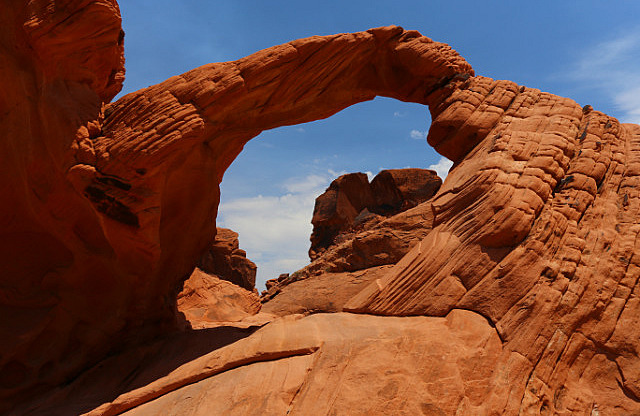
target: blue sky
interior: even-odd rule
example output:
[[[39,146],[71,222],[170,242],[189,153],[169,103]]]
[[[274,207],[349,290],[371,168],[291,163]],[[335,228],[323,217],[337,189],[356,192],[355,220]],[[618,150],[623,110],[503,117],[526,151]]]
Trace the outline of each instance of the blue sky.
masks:
[[[640,122],[640,3],[635,0],[605,1],[402,1],[321,1],[167,0],[143,1],[121,0],[127,73],[123,94],[151,85],[206,63],[238,59],[264,48],[307,36],[359,31],[392,24],[416,30],[437,41],[448,43],[470,62],[478,75],[511,80],[521,84],[572,98],[582,105],[587,104],[627,122]],[[431,167],[446,175],[447,163],[427,145],[425,138],[430,122],[427,107],[382,98],[351,107],[325,120],[266,131],[250,142],[225,175],[222,185],[222,201],[217,224],[240,232],[240,245],[258,265],[258,286],[284,272],[292,272],[306,264],[314,200],[339,173],[362,171],[374,175],[382,168]]]

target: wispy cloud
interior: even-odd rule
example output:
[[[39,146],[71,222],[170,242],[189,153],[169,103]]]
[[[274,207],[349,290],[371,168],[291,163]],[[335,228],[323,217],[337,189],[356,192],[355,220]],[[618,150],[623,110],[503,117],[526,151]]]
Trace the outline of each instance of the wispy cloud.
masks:
[[[328,175],[320,176],[322,175],[312,174],[302,178],[291,178],[284,182],[283,188],[290,194],[303,194],[311,192],[315,192],[319,189],[323,189],[327,186],[328,180]],[[328,172],[333,176],[333,172]]]
[[[452,161],[442,156],[438,162],[438,163],[429,166],[428,169],[435,170],[438,176],[444,180],[447,176],[449,171],[453,165]]]
[[[640,65],[640,26],[634,30],[628,31],[617,37],[588,45],[584,52],[580,54],[579,58],[570,74],[571,80],[580,82],[599,89],[609,96],[619,113],[619,117],[622,122],[640,123]]]
[[[399,111],[395,111],[393,115],[395,116],[393,117],[405,117],[406,115],[406,114]]]
[[[421,139],[425,139],[427,136],[427,131],[421,131],[416,129],[412,129],[409,134],[412,139],[421,140]]]

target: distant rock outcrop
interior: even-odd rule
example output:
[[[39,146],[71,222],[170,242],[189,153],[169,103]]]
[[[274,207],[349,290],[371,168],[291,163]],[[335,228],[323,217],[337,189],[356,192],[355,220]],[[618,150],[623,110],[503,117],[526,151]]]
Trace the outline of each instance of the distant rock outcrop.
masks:
[[[216,232],[216,236],[214,241],[199,261],[198,266],[204,272],[215,275],[222,280],[226,280],[247,290],[251,291],[255,290],[256,266],[251,260],[247,259],[245,251],[239,248],[238,234],[232,230],[218,227]]]
[[[20,0],[0,2],[0,44],[2,48],[0,111],[0,186],[4,202],[0,207],[0,413],[39,415],[88,413],[94,415],[181,413],[206,414],[496,414],[615,415],[640,414],[640,219],[640,129],[568,99],[510,82],[475,76],[469,64],[448,46],[398,27],[303,39],[267,49],[237,61],[206,65],[107,104],[120,89],[123,78],[123,36],[116,0]],[[258,313],[226,314],[208,300],[201,306],[185,287],[181,304],[193,318],[207,316],[199,330],[187,329],[176,298],[215,236],[220,180],[246,142],[266,129],[324,118],[377,95],[428,105],[433,119],[427,141],[455,165],[433,199],[385,220],[421,223],[410,216],[431,213],[424,221],[426,234],[395,264],[370,267],[367,253],[358,271],[312,272],[313,277],[293,282]],[[247,291],[226,281],[213,281],[197,271],[195,286]],[[365,195],[348,202],[355,212]]]
[[[183,314],[191,328],[204,328],[221,322],[238,321],[256,314],[260,309],[260,301],[255,287],[256,265],[246,257],[246,252],[239,248],[238,234],[230,229],[217,228],[215,240],[209,247],[200,260],[198,266],[185,282],[183,288],[177,296],[177,310]]]
[[[433,225],[433,212],[429,200],[438,190],[442,181],[433,171],[421,169],[382,170],[369,184],[364,174],[360,173],[343,175],[332,182],[327,191],[317,198],[312,221],[314,225],[312,240],[323,232],[330,244],[323,248],[314,247],[309,251],[313,254],[311,263],[300,270],[269,281],[261,299],[265,306],[265,311],[301,311],[303,307],[309,310],[340,311],[346,302],[345,297],[363,284],[374,276],[381,277],[379,266],[395,264],[429,233]],[[370,195],[369,206],[363,206],[358,214],[350,200],[357,199],[362,195]],[[294,282],[313,277],[314,282],[289,286]],[[333,218],[334,227],[330,229],[322,219]],[[352,282],[347,285],[338,282],[341,278]],[[348,198],[355,193],[356,198]],[[344,187],[345,182],[352,186]],[[326,310],[326,304],[332,305]],[[361,188],[355,187],[358,182]]]
[[[374,205],[375,200],[366,174],[362,173],[349,173],[341,176],[333,181],[325,192],[316,198],[312,220],[313,230],[311,237],[311,247],[308,254],[312,260],[318,256],[318,252],[332,245],[336,236],[354,226],[354,221],[365,208]]]
[[[247,290],[218,277],[204,272],[197,268],[185,282],[183,289],[177,296],[177,307],[179,312],[183,313],[191,328],[205,328],[219,322],[238,321],[256,314],[260,309],[260,302],[257,293]]]
[[[313,228],[309,253],[311,260],[315,260],[329,247],[339,242],[336,238],[348,232],[352,232],[375,219],[380,220],[413,207],[435,195],[442,181],[433,170],[407,168],[403,169],[381,170],[370,183],[365,173],[352,173],[343,175],[334,180],[325,192],[316,199],[312,220]]]

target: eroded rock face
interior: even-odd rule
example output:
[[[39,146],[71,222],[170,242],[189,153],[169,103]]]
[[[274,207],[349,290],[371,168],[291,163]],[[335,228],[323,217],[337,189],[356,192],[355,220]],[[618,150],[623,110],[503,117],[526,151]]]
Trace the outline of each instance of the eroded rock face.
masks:
[[[352,228],[357,217],[366,208],[373,205],[375,200],[366,173],[349,173],[341,176],[333,181],[325,192],[316,198],[312,220],[313,230],[311,237],[311,247],[308,254],[312,260],[316,258],[320,252],[333,244],[336,237],[342,232]]]
[[[274,304],[277,304],[276,310],[300,311],[305,310],[324,311],[341,311],[346,303],[345,295],[353,292],[355,287],[371,280],[381,278],[378,266],[393,265],[399,261],[430,232],[433,226],[433,209],[429,200],[417,206],[386,218],[380,215],[370,214],[363,218],[354,227],[335,236],[332,245],[320,252],[310,264],[295,272],[267,282],[267,291],[262,293],[261,301],[265,304],[266,310],[271,311]],[[293,285],[291,283],[313,277],[314,282]],[[349,284],[341,283],[346,278]],[[366,208],[362,211],[369,212]]]
[[[185,281],[183,289],[177,296],[177,310],[184,315],[192,329],[210,327],[212,323],[234,321],[239,321],[245,318],[256,314],[260,309],[260,302],[257,293],[247,290],[218,277],[196,268],[189,278]]]
[[[232,412],[272,411],[306,415],[324,406],[325,413],[364,409],[367,415],[400,409],[412,414],[546,414],[640,414],[640,303],[638,299],[640,182],[640,126],[626,124],[574,101],[508,82],[475,76],[470,66],[449,47],[397,27],[293,41],[233,62],[206,65],[103,106],[118,92],[124,72],[119,12],[115,0],[25,1],[0,3],[0,42],[5,52],[0,66],[2,127],[0,178],[4,202],[0,214],[0,411],[17,406],[34,414],[52,414],[68,406],[97,414],[148,413],[187,406],[204,414],[225,404]],[[185,343],[177,362],[144,371],[144,361],[129,358],[127,367],[98,366],[62,389],[38,396],[53,385],[66,383],[110,351],[116,361],[141,342],[176,329],[176,294],[213,239],[221,176],[246,142],[264,129],[319,119],[378,94],[429,105],[433,121],[427,141],[456,164],[431,202],[434,226],[410,252],[341,307],[353,313],[276,318],[255,315],[237,326],[268,325],[230,338],[228,345]],[[257,392],[242,383],[262,379],[276,389],[267,401],[251,403]],[[212,387],[223,394],[204,395]]]
[[[370,227],[372,223],[414,207],[432,197],[438,190],[442,182],[435,172],[425,169],[411,168],[383,170],[376,175],[370,183],[365,173],[352,173],[343,175],[334,180],[323,194],[316,198],[312,220],[313,228],[309,253],[311,260],[315,260],[329,247],[339,243],[346,238],[338,238],[355,231]]]

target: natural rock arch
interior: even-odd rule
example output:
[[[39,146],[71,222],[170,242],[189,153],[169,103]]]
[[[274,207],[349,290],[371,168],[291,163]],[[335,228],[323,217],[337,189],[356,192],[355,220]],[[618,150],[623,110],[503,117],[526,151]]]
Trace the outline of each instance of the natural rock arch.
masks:
[[[77,1],[58,8],[45,1],[23,2],[22,6],[0,4],[0,45],[6,53],[0,75],[11,80],[0,100],[1,122],[8,127],[0,148],[6,159],[0,171],[0,184],[9,203],[2,207],[1,255],[3,320],[0,336],[0,384],[3,398],[39,383],[59,383],[118,345],[174,327],[175,292],[213,234],[220,176],[249,139],[264,129],[326,117],[351,104],[381,95],[429,105],[433,117],[428,142],[457,164],[433,201],[435,229],[385,276],[351,300],[349,310],[379,314],[445,316],[457,309],[468,309],[487,318],[501,338],[501,353],[493,368],[487,412],[585,412],[595,408],[637,413],[640,394],[638,271],[638,239],[640,126],[627,124],[569,100],[508,82],[473,76],[472,68],[449,47],[397,27],[301,40],[265,50],[235,62],[207,65],[100,107],[118,92],[123,76],[122,37],[115,0]]]
[[[448,46],[394,26],[365,32],[305,39],[270,48],[235,62],[209,64],[101,107],[119,91],[123,77],[123,38],[116,1],[106,1],[72,2],[64,7],[46,7],[47,2],[30,2],[26,8],[3,5],[3,43],[25,44],[19,53],[8,54],[8,64],[2,68],[4,79],[14,79],[20,60],[29,62],[29,72],[8,88],[5,117],[15,125],[3,142],[4,153],[12,157],[1,177],[4,187],[20,182],[24,185],[6,194],[14,203],[3,207],[3,217],[12,219],[2,230],[4,285],[2,293],[8,317],[23,328],[16,338],[13,325],[4,325],[0,350],[7,394],[38,381],[58,382],[113,347],[112,335],[137,338],[175,327],[175,294],[214,235],[221,176],[246,142],[265,129],[327,117],[345,107],[381,95],[424,104],[438,102],[473,73],[469,65]],[[23,103],[31,97],[39,97],[23,107],[37,116],[29,116],[7,102]]]

